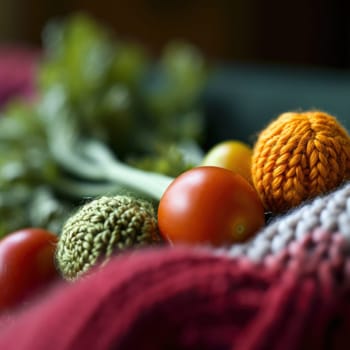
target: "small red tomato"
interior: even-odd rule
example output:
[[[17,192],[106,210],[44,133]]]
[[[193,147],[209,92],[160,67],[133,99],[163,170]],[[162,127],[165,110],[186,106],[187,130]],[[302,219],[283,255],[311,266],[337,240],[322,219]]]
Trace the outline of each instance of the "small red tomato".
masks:
[[[264,224],[264,210],[261,202],[256,192],[250,184],[240,175],[224,168],[209,166],[200,166],[192,169],[182,174],[174,180],[166,190],[160,200],[158,210],[158,223],[161,234],[172,243],[183,243],[196,244],[200,243],[216,245],[221,245],[244,241],[256,233]]]
[[[26,300],[58,277],[58,273],[55,267],[55,263],[54,259],[58,237],[54,234],[46,230],[38,228],[27,228],[11,233],[0,240],[0,311],[10,308]]]

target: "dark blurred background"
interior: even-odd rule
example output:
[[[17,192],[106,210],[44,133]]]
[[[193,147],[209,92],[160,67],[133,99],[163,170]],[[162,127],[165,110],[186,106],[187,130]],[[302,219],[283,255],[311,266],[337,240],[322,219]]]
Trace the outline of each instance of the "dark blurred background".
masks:
[[[210,58],[223,61],[235,61],[324,66],[336,68],[348,68],[350,64],[350,39],[349,2],[345,0],[299,0],[289,1],[267,0],[131,0],[125,1],[87,0],[0,0],[0,43],[13,42],[36,46],[40,45],[42,28],[48,19],[80,10],[88,12],[111,27],[119,36],[138,40],[156,54],[169,39],[182,38],[195,44]]]

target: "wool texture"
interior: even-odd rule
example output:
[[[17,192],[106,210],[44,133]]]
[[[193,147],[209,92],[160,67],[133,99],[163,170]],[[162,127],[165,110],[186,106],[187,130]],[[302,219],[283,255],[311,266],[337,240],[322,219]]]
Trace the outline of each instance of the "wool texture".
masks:
[[[292,209],[287,213],[276,217],[272,222],[257,233],[252,240],[246,243],[233,245],[227,249],[222,249],[225,253],[234,256],[246,256],[255,261],[260,261],[268,255],[274,254],[285,248],[292,242],[298,241],[311,231],[318,228],[328,232],[339,232],[344,238],[350,248],[350,182],[347,182],[335,190],[323,196],[318,197],[305,203],[300,207]]]
[[[216,256],[207,250],[165,247],[156,249],[145,249],[133,254],[124,254],[114,257],[105,267],[72,284],[60,286],[37,303],[15,315],[0,328],[0,348],[10,350],[127,349],[199,349],[203,350],[232,349],[248,350],[279,349],[346,349],[348,345],[348,331],[350,324],[349,261],[343,236],[320,231],[311,233],[287,249],[259,263],[255,263],[247,259]]]
[[[350,183],[346,183],[341,187],[276,218],[250,242],[224,250],[215,250],[210,248],[166,247],[149,248],[125,253],[115,256],[101,269],[94,268],[90,274],[71,284],[59,285],[36,303],[3,321],[0,330],[0,348],[36,350],[111,349],[196,349],[211,350],[318,349],[347,349],[350,326]],[[15,337],[20,332],[22,337]]]
[[[158,230],[156,216],[153,207],[149,202],[131,197],[121,195],[117,195],[112,197],[103,196],[88,203],[83,206],[73,215],[68,219],[64,225],[58,242],[56,255],[57,265],[63,277],[68,280],[73,280],[88,272],[97,263],[101,264],[106,261],[114,254],[118,252],[133,248],[138,248],[150,244],[160,243],[161,239]]]
[[[255,168],[256,184],[266,205],[288,212],[277,217],[248,242],[223,249],[155,246],[134,250],[121,250],[119,255],[109,257],[102,268],[93,267],[95,261],[86,262],[91,272],[71,283],[62,281],[26,305],[0,317],[0,349],[13,350],[112,350],[181,350],[319,350],[330,349],[338,350],[349,349],[350,314],[350,183],[333,185],[343,171],[343,181],[348,175],[348,151],[347,136],[326,118],[321,117],[307,124],[304,117],[289,127],[280,125],[270,136],[275,139],[276,147],[266,139],[269,151],[258,148],[265,157],[266,164],[260,164]],[[75,242],[66,256],[78,251],[88,255],[94,246],[98,253],[110,251],[114,241],[101,225],[102,230],[90,232],[87,237],[72,223]],[[86,213],[80,218],[100,222],[120,221],[120,216],[105,208],[98,216]],[[301,203],[304,188],[316,189],[306,203]],[[129,246],[124,237],[121,241],[121,247]],[[0,88],[0,104],[4,99]],[[137,235],[132,238],[133,242],[138,241]]]
[[[275,213],[280,213],[299,205],[304,201],[325,193],[336,188],[345,180],[350,178],[350,139],[346,131],[333,116],[321,111],[307,111],[298,113],[294,112],[283,113],[261,132],[253,149],[252,164],[252,177],[254,185],[266,209]]]

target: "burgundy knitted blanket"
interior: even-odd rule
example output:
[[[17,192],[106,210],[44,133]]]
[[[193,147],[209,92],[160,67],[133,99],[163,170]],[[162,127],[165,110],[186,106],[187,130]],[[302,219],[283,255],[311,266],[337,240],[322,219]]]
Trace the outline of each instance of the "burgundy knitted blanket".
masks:
[[[226,249],[216,250],[210,248],[162,247],[129,252],[114,258],[104,267],[96,270],[89,276],[71,284],[60,282],[30,305],[0,319],[0,349],[12,350],[139,349],[199,349],[203,350],[246,349],[350,349],[350,257],[349,253],[350,231],[350,183],[332,193],[317,199],[274,221],[261,231],[251,242]],[[9,97],[0,86],[0,102]],[[27,94],[27,88],[20,90],[18,85],[10,83],[13,89]],[[0,67],[1,86],[7,73]]]
[[[164,349],[347,349],[349,341],[347,331],[350,327],[349,262],[343,255],[344,242],[339,235],[316,232],[273,257],[257,264],[247,259],[217,256],[211,251],[181,248],[167,248],[141,251],[117,257],[104,268],[75,284],[58,286],[26,310],[8,317],[0,330],[0,349],[9,349]]]

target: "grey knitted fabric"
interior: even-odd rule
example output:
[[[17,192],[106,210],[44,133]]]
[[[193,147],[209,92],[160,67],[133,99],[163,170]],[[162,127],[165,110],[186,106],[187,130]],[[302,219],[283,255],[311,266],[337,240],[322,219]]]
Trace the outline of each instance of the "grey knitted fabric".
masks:
[[[329,232],[339,232],[344,237],[350,247],[350,182],[347,182],[334,191],[305,204],[275,219],[258,233],[253,239],[248,242],[241,244],[236,244],[222,250],[226,254],[233,257],[242,256],[246,256],[255,261],[261,261],[268,255],[277,253],[287,246],[291,242],[297,240],[301,240],[309,233],[317,228]]]

